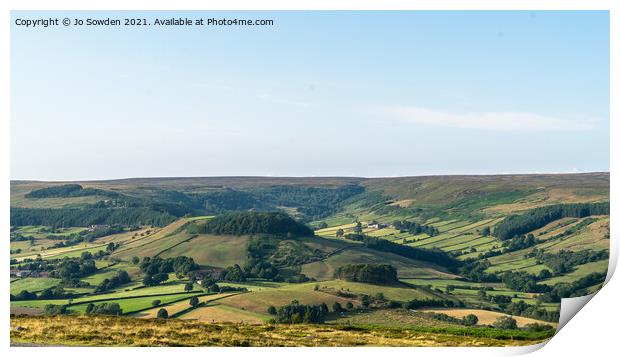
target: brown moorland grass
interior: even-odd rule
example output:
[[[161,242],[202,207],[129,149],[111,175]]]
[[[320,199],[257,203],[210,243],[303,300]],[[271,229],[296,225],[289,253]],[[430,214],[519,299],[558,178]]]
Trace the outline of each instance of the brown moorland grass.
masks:
[[[498,318],[504,316],[510,316],[503,313],[485,310],[475,309],[445,309],[439,308],[437,309],[424,309],[420,311],[426,312],[443,313],[456,318],[462,318],[467,315],[472,314],[476,315],[478,318],[478,324],[483,325],[490,325]],[[522,327],[528,324],[538,323],[551,325],[555,327],[557,324],[525,317],[517,316],[511,316],[512,318],[516,320],[519,327]]]
[[[181,316],[180,318],[186,320],[195,320],[203,322],[220,323],[224,322],[241,323],[261,324],[270,317],[265,314],[260,314],[216,303],[195,309]]]
[[[10,336],[12,344],[79,346],[365,346],[504,346],[527,345],[539,343],[550,337],[550,334],[526,334],[521,331],[499,331],[475,329],[429,330],[364,326],[296,325],[209,324],[173,319],[143,319],[102,316],[20,316],[11,318],[11,329]]]

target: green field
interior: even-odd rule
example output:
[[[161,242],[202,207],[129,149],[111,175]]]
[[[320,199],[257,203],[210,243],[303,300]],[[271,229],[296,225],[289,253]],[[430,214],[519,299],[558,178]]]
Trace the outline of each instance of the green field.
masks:
[[[245,236],[225,236],[199,235],[161,253],[160,256],[165,257],[171,257],[183,255],[190,256],[199,264],[220,267],[226,267],[236,264],[243,265],[247,260],[246,246],[249,238]]]
[[[161,304],[166,304],[180,300],[183,301],[202,293],[190,293],[186,294],[167,295],[152,297],[141,297],[125,299],[112,299],[104,302],[111,303],[118,303],[120,306],[124,314],[134,313],[152,307],[152,302],[156,299],[161,301]],[[71,305],[70,310],[77,312],[83,313],[87,307],[88,303]]]
[[[37,292],[58,285],[61,279],[47,278],[32,278],[28,277],[11,281],[10,286],[10,294],[16,294],[24,290],[31,292]]]
[[[532,332],[522,329],[510,332],[484,327],[513,309],[496,296],[509,296],[512,303],[525,302],[533,308],[517,311],[519,327],[531,322],[532,315],[552,324],[561,303],[533,292],[531,286],[511,286],[507,272],[527,272],[537,284],[569,284],[594,273],[606,272],[608,259],[600,255],[584,260],[547,279],[535,276],[554,262],[534,253],[553,254],[566,251],[609,251],[610,215],[575,214],[528,227],[518,234],[531,234],[536,241],[513,248],[518,238],[501,235],[501,228],[514,223],[514,214],[533,215],[531,208],[560,204],[609,201],[609,173],[591,174],[555,175],[441,176],[386,178],[270,178],[266,177],[135,179],[79,183],[87,187],[109,191],[106,204],[145,209],[151,207],[177,215],[163,218],[150,211],[144,215],[162,218],[155,224],[126,225],[123,233],[95,238],[90,242],[59,248],[49,248],[64,239],[47,239],[50,230],[63,237],[90,227],[50,228],[62,226],[62,222],[52,222],[47,226],[11,226],[12,233],[34,237],[34,241],[11,241],[11,295],[26,290],[36,293],[55,286],[64,286],[65,291],[80,294],[72,299],[11,301],[12,313],[41,314],[47,304],[66,305],[75,316],[82,314],[89,303],[118,303],[125,314],[154,324],[197,323],[271,326],[269,320],[281,317],[267,314],[270,306],[280,308],[296,300],[303,305],[328,305],[326,329],[343,324],[364,328],[394,328],[427,329],[423,331],[443,340],[453,328],[468,336],[492,345],[497,342],[494,336],[524,336]],[[25,198],[26,193],[58,183],[11,182],[11,207],[30,208],[82,209],[99,196],[44,198]],[[64,263],[93,263],[83,252],[99,253],[95,262],[96,272],[79,273],[78,279],[16,278],[13,269],[38,269],[58,276]],[[146,257],[175,258],[183,256],[193,258],[192,272],[178,270],[171,259],[165,263],[169,279],[160,285],[145,287],[145,276],[158,273],[141,264]],[[465,328],[458,320],[442,321],[423,311],[436,311],[458,318],[473,312],[481,319],[478,326]],[[94,288],[121,270],[127,271],[132,281],[97,294]],[[371,268],[384,264],[394,267],[397,276],[383,286]],[[353,264],[368,280],[338,275],[347,281],[334,278],[337,268]],[[336,237],[337,230],[354,233],[358,221],[365,237]],[[213,280],[218,286],[238,289],[223,293],[199,284]],[[289,214],[275,223],[265,218],[267,210]],[[164,322],[156,318],[158,309],[165,308],[172,317]],[[335,302],[354,305],[339,313],[332,311]],[[200,307],[189,309],[189,298],[199,295]],[[407,220],[412,231],[400,231],[398,221]],[[371,237],[384,239],[396,244],[376,245]],[[196,279],[191,292],[183,290],[189,279]],[[597,285],[585,287],[583,291],[594,292]],[[430,255],[429,250],[443,251],[442,255]],[[384,228],[371,228],[372,223],[381,223]],[[162,301],[158,307],[152,307],[153,299]],[[249,214],[228,214],[240,210]],[[302,224],[313,227],[315,235]],[[472,270],[481,266],[477,276]]]
[[[337,301],[342,303],[343,305],[350,301],[357,305],[359,303],[353,299],[344,298],[325,292],[314,290],[316,283],[304,283],[302,284],[288,284],[281,287],[273,288],[266,288],[230,297],[220,301],[220,304],[243,309],[261,314],[265,314],[269,306],[279,306],[288,304],[293,300],[297,300],[303,304],[318,304],[325,303],[330,306]]]

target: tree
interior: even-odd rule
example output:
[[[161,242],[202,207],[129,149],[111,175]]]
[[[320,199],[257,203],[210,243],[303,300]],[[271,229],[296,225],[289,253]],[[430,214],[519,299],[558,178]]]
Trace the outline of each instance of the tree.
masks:
[[[154,281],[152,276],[148,274],[144,276],[143,281],[143,285],[147,286],[151,286],[156,285],[155,281]]]
[[[136,256],[133,256],[131,260],[132,264],[136,265],[139,264],[140,260],[140,258]]]
[[[362,305],[366,308],[370,305],[371,301],[370,296],[364,294],[361,299]]]
[[[467,326],[473,326],[477,324],[479,319],[478,318],[476,315],[473,314],[469,314],[463,317],[463,323]]]
[[[393,300],[392,300],[388,302],[388,308],[392,309],[401,308],[403,304],[401,302]]]
[[[117,303],[101,303],[103,304],[98,304],[91,307],[87,307],[88,313],[92,314],[107,315],[111,315],[120,316],[122,313],[122,309],[121,309],[119,304]]]
[[[166,309],[162,308],[159,311],[158,309],[157,318],[167,319],[168,317],[168,313]]]
[[[353,303],[349,302],[347,302],[346,305],[347,310],[350,310],[354,308],[354,307]]]
[[[500,329],[517,329],[517,323],[515,319],[509,316],[502,316],[498,318],[493,323],[493,327]]]
[[[290,323],[294,324],[301,323],[324,323],[326,314],[320,305],[308,305],[300,304],[298,300],[294,300],[289,304],[278,308],[276,316],[276,321],[279,323]]]
[[[267,310],[267,312],[271,315],[276,315],[277,313],[277,309],[273,306],[269,306]]]
[[[358,234],[362,233],[363,230],[361,222],[357,222],[355,228],[354,227],[354,232]]]
[[[161,301],[157,299],[155,300],[153,300],[151,304],[155,307],[160,305],[161,303]]]
[[[169,279],[169,275],[166,273],[159,273],[154,275],[153,275],[152,279],[155,284],[156,285],[157,285]]]
[[[373,284],[387,284],[396,283],[398,280],[397,275],[397,271],[393,266],[385,264],[376,264],[373,263],[369,264],[349,264],[338,267],[334,273],[334,277],[348,281],[372,283]]]
[[[342,305],[338,302],[334,302],[333,307],[332,305],[332,310],[336,313],[341,313],[343,310]]]
[[[336,237],[342,237],[344,234],[344,230],[342,229],[338,229],[336,232]]]
[[[66,305],[62,305],[46,304],[44,308],[44,313],[47,315],[60,315],[68,313],[68,311],[66,307]]]
[[[198,297],[194,296],[190,299],[189,303],[191,307],[192,306],[194,308],[199,304],[199,300]]]
[[[193,290],[193,284],[191,283],[187,283],[186,285],[185,283],[184,290],[187,292],[189,292]]]
[[[322,303],[320,306],[321,313],[324,315],[326,315],[330,312],[329,311],[328,307],[326,303]]]
[[[116,250],[117,246],[114,242],[109,242],[106,248],[106,249],[108,252],[112,252],[112,251]]]
[[[538,277],[538,279],[541,280],[547,279],[552,277],[552,273],[547,269],[543,269],[539,272]]]

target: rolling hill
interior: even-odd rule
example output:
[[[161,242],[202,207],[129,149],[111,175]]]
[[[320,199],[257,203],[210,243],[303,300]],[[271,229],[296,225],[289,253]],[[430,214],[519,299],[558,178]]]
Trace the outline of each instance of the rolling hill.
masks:
[[[259,177],[155,178],[78,182],[11,181],[11,309],[17,312],[41,314],[48,304],[62,306],[71,313],[84,314],[91,304],[118,304],[124,316],[153,317],[165,308],[176,319],[208,322],[263,323],[279,317],[267,311],[294,303],[328,307],[328,323],[365,323],[389,326],[422,323],[426,326],[462,326],[461,317],[473,311],[482,318],[471,334],[501,316],[519,316],[520,323],[557,323],[560,298],[595,292],[604,279],[609,257],[609,173],[533,175],[443,176],[389,178],[284,178]],[[367,282],[334,279],[336,270],[344,266],[353,266],[372,278]],[[109,282],[121,272],[126,272],[130,281],[117,286]],[[389,265],[390,281],[373,273],[381,265]],[[89,268],[68,278],[66,265]],[[189,306],[190,298],[197,297],[198,306]],[[442,313],[426,315],[418,309]]]

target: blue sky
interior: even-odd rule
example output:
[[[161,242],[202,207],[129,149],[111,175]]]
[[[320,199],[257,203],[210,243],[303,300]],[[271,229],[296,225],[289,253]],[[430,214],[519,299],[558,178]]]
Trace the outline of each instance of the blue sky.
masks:
[[[137,177],[248,175],[299,176],[403,176],[407,175],[609,171],[609,18],[607,12],[580,11],[323,12],[69,12],[13,12],[12,18],[66,17],[93,18],[161,18],[180,17],[274,19],[275,27],[66,27],[29,29],[11,25],[11,178],[16,179],[62,180]]]

